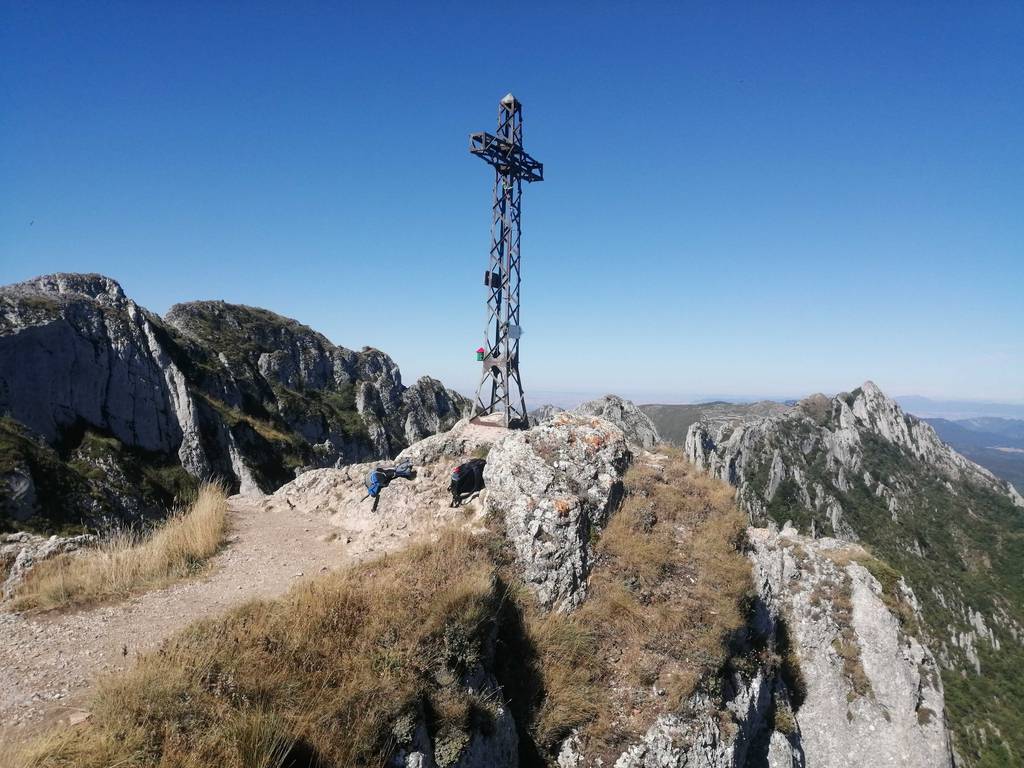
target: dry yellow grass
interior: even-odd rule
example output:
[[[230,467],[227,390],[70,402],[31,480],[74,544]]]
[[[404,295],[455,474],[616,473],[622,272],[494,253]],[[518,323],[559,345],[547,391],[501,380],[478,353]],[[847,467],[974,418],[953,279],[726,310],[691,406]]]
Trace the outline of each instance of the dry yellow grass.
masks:
[[[161,650],[142,657],[131,671],[104,681],[92,705],[92,720],[35,747],[13,764],[19,768],[177,767],[278,768],[294,765],[383,766],[413,722],[426,720],[436,745],[458,744],[469,730],[487,728],[496,711],[495,695],[472,692],[457,682],[484,659],[492,667],[518,724],[522,765],[547,764],[561,740],[579,727],[591,753],[606,752],[640,732],[659,712],[678,709],[697,685],[713,686],[729,652],[729,638],[743,623],[744,598],[749,590],[749,567],[740,551],[744,522],[727,487],[701,476],[677,454],[670,454],[661,469],[639,466],[628,473],[626,500],[598,540],[588,600],[572,615],[540,612],[528,589],[514,580],[497,536],[490,538],[448,530],[436,541],[299,585],[282,599],[249,603],[220,618],[193,624],[167,642]],[[668,691],[661,697],[649,693],[655,685]]]
[[[157,587],[191,574],[221,546],[225,535],[227,506],[225,489],[218,485],[204,485],[190,506],[175,513],[145,538],[131,532],[117,532],[96,548],[82,553],[62,555],[37,565],[11,599],[10,608],[16,610],[60,608],[125,597],[138,591]]]
[[[747,601],[753,594],[749,563],[743,554],[746,518],[734,502],[734,489],[702,474],[677,451],[665,448],[659,466],[634,465],[625,476],[626,498],[597,540],[586,602],[573,614],[545,614],[537,610],[529,593],[521,589],[514,599],[522,626],[502,636],[506,647],[519,663],[501,677],[518,723],[541,755],[549,757],[570,732],[579,729],[589,757],[602,756],[610,765],[619,748],[646,729],[659,713],[679,710],[699,684],[717,693],[718,675],[730,655],[730,641],[745,625]],[[656,686],[664,695],[651,694]]]
[[[615,755],[616,749],[641,733],[661,712],[678,711],[700,684],[716,693],[718,674],[729,657],[731,638],[745,626],[747,603],[752,594],[749,563],[742,553],[747,519],[735,504],[733,488],[703,475],[677,451],[664,448],[660,465],[635,465],[626,476],[627,495],[619,512],[612,518],[597,543],[589,597],[573,619],[594,628],[599,637],[598,663],[605,663],[605,701],[598,716],[582,734],[589,743],[588,754]],[[663,695],[650,694],[657,687]]]
[[[576,728],[584,726],[596,718],[605,699],[606,674],[602,665],[597,663],[598,639],[593,627],[571,615],[542,612],[530,592],[520,584],[515,587],[506,603],[506,614],[503,618],[499,640],[506,654],[497,674],[520,730],[521,751],[530,754],[534,749],[543,754],[550,753]],[[537,762],[524,759],[523,765],[531,765]]]
[[[435,544],[415,547],[397,556],[323,577],[297,587],[280,600],[249,603],[218,619],[196,623],[174,637],[159,651],[142,657],[131,671],[104,681],[92,705],[93,719],[65,737],[42,745],[23,758],[21,766],[93,768],[112,765],[246,768],[296,765],[379,766],[396,743],[395,724],[425,712],[439,732],[459,733],[473,721],[492,716],[495,703],[454,683],[482,657],[500,611],[502,592],[483,543],[465,534],[448,532]]]

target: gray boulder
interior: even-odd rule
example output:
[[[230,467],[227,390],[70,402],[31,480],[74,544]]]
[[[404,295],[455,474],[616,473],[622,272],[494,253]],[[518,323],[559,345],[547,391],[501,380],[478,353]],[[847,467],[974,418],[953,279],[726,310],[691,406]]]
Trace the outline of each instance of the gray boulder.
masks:
[[[615,395],[609,394],[576,407],[575,412],[583,415],[600,417],[618,426],[623,432],[629,444],[645,449],[650,449],[661,439],[652,420],[632,402]]]
[[[544,404],[529,412],[529,416],[530,424],[534,425],[539,424],[547,420],[560,413],[566,412],[564,408],[550,404]]]
[[[487,490],[486,509],[503,520],[526,583],[533,589],[543,607],[567,611],[579,604],[585,593],[585,581],[590,567],[588,542],[592,528],[601,527],[622,496],[622,478],[631,457],[622,429],[601,418],[565,413],[526,431],[510,433],[491,448],[484,475]]]
[[[73,552],[96,543],[97,537],[93,535],[81,535],[69,537],[52,536],[48,538],[23,532],[12,534],[0,534],[0,577],[2,581],[0,592],[3,600],[9,598],[23,581],[33,567],[48,559],[64,553]]]

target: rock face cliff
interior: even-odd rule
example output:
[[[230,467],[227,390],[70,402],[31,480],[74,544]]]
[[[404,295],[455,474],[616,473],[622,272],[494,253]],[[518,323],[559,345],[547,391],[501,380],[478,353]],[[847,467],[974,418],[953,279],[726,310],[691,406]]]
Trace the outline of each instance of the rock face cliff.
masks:
[[[922,634],[942,668],[957,752],[965,765],[1000,764],[1024,753],[1024,720],[1015,701],[1024,663],[1024,588],[1019,566],[1024,557],[1024,510],[1014,489],[942,443],[928,424],[905,413],[869,381],[852,392],[833,397],[813,396],[782,412],[763,417],[700,421],[689,428],[684,450],[693,462],[737,487],[737,497],[754,524],[780,526],[790,523],[806,534],[863,543],[901,575],[919,598]]]
[[[622,494],[622,478],[631,458],[623,432],[605,419],[563,413],[527,431],[511,433],[491,448],[484,474],[487,491],[486,509],[503,520],[509,540],[513,545],[526,583],[534,590],[542,607],[569,610],[582,601],[590,565],[589,540],[613,511]]]
[[[777,651],[784,646],[798,657],[800,682],[788,681],[785,702],[776,702],[776,728],[782,727],[794,748],[789,760],[777,749],[776,764],[854,768],[867,765],[891,765],[947,768],[953,764],[944,714],[944,695],[936,660],[916,636],[919,619],[916,597],[903,580],[892,580],[890,571],[859,547],[833,539],[809,539],[788,528],[780,534],[764,529],[750,529],[751,555],[761,605],[755,621]]]
[[[99,275],[57,274],[0,289],[0,487],[5,488],[0,513],[10,524],[50,527],[157,514],[198,479],[218,477],[244,492],[272,491],[304,468],[393,456],[410,443],[448,427],[470,412],[470,402],[429,377],[405,387],[396,364],[384,353],[367,347],[357,353],[337,346],[306,326],[264,310],[215,302],[180,303],[162,319],[129,299],[115,281]]]

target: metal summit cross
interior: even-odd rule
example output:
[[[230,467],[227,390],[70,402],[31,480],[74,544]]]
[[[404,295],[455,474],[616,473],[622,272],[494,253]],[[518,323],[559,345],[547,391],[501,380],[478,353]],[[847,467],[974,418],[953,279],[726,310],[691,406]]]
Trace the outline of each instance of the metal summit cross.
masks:
[[[492,210],[492,232],[489,265],[484,282],[488,289],[485,343],[477,357],[482,359],[483,371],[477,394],[480,416],[503,411],[506,428],[528,428],[528,419],[519,369],[519,346],[521,334],[519,297],[521,279],[520,254],[522,182],[543,181],[543,165],[525,152],[522,146],[523,121],[521,104],[510,92],[499,102],[497,134],[481,132],[471,134],[469,151],[495,168],[495,177]]]

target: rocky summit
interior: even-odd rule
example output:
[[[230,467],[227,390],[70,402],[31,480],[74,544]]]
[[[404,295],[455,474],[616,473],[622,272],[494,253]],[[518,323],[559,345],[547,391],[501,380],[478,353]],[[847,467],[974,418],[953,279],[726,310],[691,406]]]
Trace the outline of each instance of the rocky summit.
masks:
[[[232,532],[203,578],[41,620],[31,614],[1,613],[0,661],[13,673],[0,710],[31,729],[62,705],[87,712],[74,739],[60,743],[61,764],[103,765],[138,754],[169,764],[200,749],[211,764],[248,765],[243,748],[268,728],[285,764],[372,764],[403,768],[558,766],[562,768],[851,768],[870,765],[939,768],[1009,764],[1022,752],[1018,689],[1024,658],[1022,501],[1013,488],[955,452],[869,382],[849,393],[748,409],[715,405],[704,417],[687,409],[685,451],[663,444],[654,420],[665,414],[609,394],[568,412],[546,407],[520,432],[473,415],[470,402],[429,377],[406,387],[394,362],[378,349],[346,350],[298,322],[257,308],[214,302],[178,303],[162,318],[133,303],[113,280],[97,275],[52,275],[0,289],[0,510],[6,530],[0,540],[0,574],[7,605],[51,565],[79,562],[104,541],[79,529],[158,516],[202,479],[219,478],[235,492],[228,505]],[[85,697],[96,674],[126,662],[129,631],[139,654],[112,707]],[[376,508],[366,499],[365,475],[384,461],[408,459],[417,471],[386,486]],[[448,488],[452,467],[484,458],[483,487],[454,507]]]
[[[606,420],[574,414],[560,414],[526,432],[512,433],[490,450],[485,476],[488,512],[501,517],[524,573],[525,582],[534,590],[544,608],[570,609],[583,599],[590,565],[589,542],[615,508],[623,492],[622,477],[631,457],[623,431]]]
[[[596,399],[585,402],[571,411],[586,416],[596,416],[612,422],[620,428],[631,445],[644,449],[650,449],[662,440],[657,428],[648,415],[631,401],[612,394],[608,394]],[[541,406],[530,412],[531,422],[535,424],[546,421],[566,412],[560,407],[548,404]]]
[[[377,461],[310,469],[268,494],[232,497],[234,536],[214,563],[211,577],[114,605],[36,621],[33,616],[1,614],[0,658],[14,673],[0,711],[37,723],[50,710],[27,706],[44,678],[48,694],[93,714],[73,741],[46,755],[90,767],[131,754],[174,756],[200,748],[213,764],[238,765],[240,722],[274,729],[276,743],[299,744],[292,757],[311,765],[376,764],[399,768],[558,766],[562,768],[852,768],[865,765],[951,768],[953,758],[947,731],[948,706],[921,599],[910,583],[858,543],[746,525],[725,482],[705,476],[675,449],[641,447],[647,431],[628,404],[607,397],[599,415],[563,411],[525,431],[509,431],[484,419],[461,419],[450,429],[415,441],[399,454],[415,463],[416,476],[387,486],[376,512],[366,500],[363,476]],[[94,545],[84,538],[66,543],[21,533],[4,539],[5,570],[20,579],[37,559]],[[120,660],[121,639],[128,626],[142,651],[136,676],[113,679],[116,707],[89,704],[87,677]],[[454,509],[446,489],[451,466],[486,455],[485,489]],[[285,379],[330,369],[316,337],[312,349],[276,369]],[[235,349],[223,365],[238,372],[252,357]],[[217,616],[233,595],[263,598]],[[295,705],[296,691],[332,690]],[[179,634],[170,634],[188,617],[204,620]],[[58,647],[39,646],[47,634]]]
[[[406,387],[397,366],[385,353],[368,347],[356,352],[337,346],[305,325],[262,309],[216,302],[178,303],[162,318],[132,302],[114,280],[99,275],[55,274],[0,288],[0,512],[4,525],[52,530],[111,519],[128,520],[159,514],[199,480],[217,478],[243,493],[270,492],[306,469],[393,456],[409,444],[449,427],[470,412],[470,401],[427,376]]]
[[[913,631],[936,654],[945,687],[954,746],[962,765],[1010,765],[1024,753],[1024,717],[1018,700],[1024,666],[1024,580],[1019,564],[1024,561],[1024,503],[1015,488],[944,444],[929,424],[906,413],[870,381],[851,391],[831,397],[816,395],[767,414],[737,413],[730,419],[715,413],[690,425],[685,441],[685,453],[694,463],[736,487],[738,500],[755,526],[791,527],[810,537],[830,537],[862,545],[893,569],[888,580],[907,584],[916,595],[913,611],[903,611],[904,631]]]

